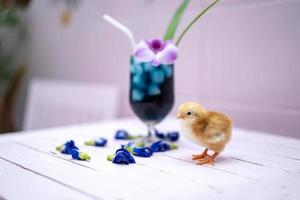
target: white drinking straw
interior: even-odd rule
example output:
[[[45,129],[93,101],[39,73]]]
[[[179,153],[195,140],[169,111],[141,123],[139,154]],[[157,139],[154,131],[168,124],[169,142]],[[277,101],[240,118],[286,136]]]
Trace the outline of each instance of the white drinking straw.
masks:
[[[125,34],[126,34],[133,48],[135,48],[135,42],[134,37],[131,31],[126,27],[115,19],[110,16],[106,14],[104,14],[103,17],[104,20],[112,25],[121,31]]]

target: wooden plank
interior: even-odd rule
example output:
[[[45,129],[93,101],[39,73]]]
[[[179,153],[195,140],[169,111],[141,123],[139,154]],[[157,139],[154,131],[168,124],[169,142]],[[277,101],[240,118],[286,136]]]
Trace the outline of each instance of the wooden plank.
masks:
[[[245,151],[237,150],[233,151],[234,148],[232,146],[228,146],[229,151],[225,151],[225,153],[220,158],[222,162],[217,165],[214,169],[218,169],[218,167],[222,167],[228,164],[229,173],[235,174],[239,174],[237,168],[232,169],[231,163],[233,162],[234,166],[239,163],[238,167],[241,171],[240,175],[250,178],[256,179],[259,174],[254,172],[261,169],[259,167],[268,168],[264,170],[273,169],[277,169],[281,172],[288,172],[298,169],[294,167],[300,164],[298,163],[293,164],[292,161],[287,161],[281,158],[280,159],[276,158],[270,159],[270,156],[266,156],[252,151]],[[181,148],[185,148],[196,149],[200,149],[197,145],[192,148],[193,144],[184,141],[180,143],[181,147],[179,152],[178,150],[178,155],[183,153],[186,157],[192,154],[197,152],[192,150],[187,152]],[[49,144],[48,148],[44,148],[44,151],[48,151],[56,145],[63,142],[64,140],[71,139],[61,135],[60,138],[65,138],[60,141],[56,138],[52,138],[52,140],[56,140],[57,144],[53,143]],[[72,138],[76,140],[80,145],[85,140],[81,138],[90,139],[86,136],[87,134],[82,135],[76,134],[74,137],[74,133]],[[115,143],[119,145],[114,145],[114,140],[109,140],[109,145],[114,146],[110,153],[114,152],[117,146],[120,146],[119,143]],[[44,141],[35,140],[37,145],[44,146],[46,145]],[[250,166],[257,170],[248,170]],[[190,162],[190,156],[185,160]],[[226,172],[226,167],[222,169]],[[178,160],[183,158],[177,157]],[[243,170],[247,174],[243,174]],[[248,175],[252,172],[252,174]],[[289,167],[291,168],[284,168]]]
[[[228,155],[229,157],[241,162],[245,161],[246,162],[250,163],[269,166],[268,160],[273,157],[274,157],[272,161],[276,161],[274,162],[272,162],[270,167],[276,168],[280,167],[279,168],[285,171],[288,171],[292,169],[281,168],[284,167],[288,167],[292,166],[293,167],[298,165],[299,167],[299,163],[296,163],[294,164],[289,160],[279,158],[279,159],[271,155],[271,156],[260,155],[259,153],[252,150],[246,149],[241,148],[240,150],[235,150],[233,156],[230,152]],[[234,144],[230,144],[228,148],[231,153],[232,151],[232,149],[236,148],[236,143],[232,143]],[[242,152],[240,153],[241,155],[239,156],[235,156],[236,151],[237,152]],[[227,155],[225,154],[229,151],[227,149],[224,154],[222,156]],[[187,145],[185,146],[194,146],[191,144]],[[197,152],[199,148],[199,147],[194,147],[197,148]],[[245,146],[250,146],[248,145],[242,145]],[[79,134],[75,134],[78,136],[79,136]],[[248,155],[248,157],[246,156],[245,158],[245,155]],[[67,139],[67,137],[63,136],[64,137]],[[65,134],[61,134],[61,136],[63,135]],[[87,139],[89,138],[87,137],[86,137]],[[259,159],[259,160],[256,159],[260,158]],[[273,165],[275,164],[276,166]]]
[[[104,162],[107,166],[102,169],[108,170],[104,172],[91,170],[50,156],[46,156],[40,153],[15,144],[2,144],[0,148],[0,156],[18,163],[25,167],[30,167],[30,169],[44,175],[46,175],[56,180],[84,191],[91,196],[107,199],[117,199],[115,198],[130,199],[135,197],[139,194],[151,194],[153,195],[146,196],[145,199],[153,199],[154,197],[159,199],[172,198],[178,197],[183,199],[187,195],[194,197],[198,196],[202,193],[209,194],[209,196],[217,195],[216,193],[210,194],[209,187],[205,184],[200,182],[196,184],[184,179],[179,179],[174,176],[168,174],[155,171],[145,171],[146,168],[138,165],[124,166],[114,165],[108,162]],[[30,160],[24,159],[24,155],[30,156]],[[163,188],[157,187],[158,184],[164,186]],[[132,188],[127,189],[129,184]],[[114,191],[121,191],[121,193],[117,193]],[[180,190],[186,186],[185,190]],[[169,191],[176,191],[176,193],[171,192]]]
[[[149,171],[146,169],[141,173],[151,173],[154,169],[160,173],[167,173],[171,175],[175,176],[179,178],[194,182],[205,181],[205,183],[212,185],[217,188],[218,187],[226,187],[229,178],[233,182],[239,183],[252,180],[251,178],[245,177],[240,176],[234,173],[228,172],[224,170],[214,170],[214,168],[209,167],[205,167],[200,170],[201,166],[197,166],[191,162],[182,162],[181,160],[163,157],[159,153],[149,158],[145,158],[135,157],[137,164],[141,165],[144,167],[150,169]],[[118,145],[109,145],[108,147],[102,148],[80,146],[80,149],[85,149],[92,157],[92,162],[83,162],[83,165],[98,170],[107,171],[110,166],[111,168],[110,162],[106,161],[105,157],[115,151],[117,146],[121,146],[119,142],[114,142]],[[65,159],[66,159],[66,156],[62,154],[58,154],[52,155],[51,150],[55,145],[48,142],[41,144],[41,142],[35,141],[31,141],[30,144],[27,140],[26,145],[31,145],[28,147],[33,147],[38,151]],[[211,178],[213,176],[218,176],[219,180],[217,183]],[[194,173],[185,173],[190,171],[194,171]],[[76,142],[79,144],[83,143],[82,142]],[[71,161],[74,162],[79,162],[77,161]]]
[[[224,173],[231,173],[236,176],[242,176],[247,172],[248,177],[243,177],[245,178],[260,180],[254,182],[261,185],[269,183],[270,179],[284,177],[293,181],[297,180],[299,176],[292,176],[285,171],[280,169],[273,168],[269,166],[262,166],[259,164],[232,160],[229,162],[225,160],[225,165],[224,164],[224,160],[217,164],[219,167],[201,166],[195,166],[193,162],[186,156],[191,154],[192,152],[183,148],[179,149],[181,150],[157,154],[150,159],[137,158],[138,163],[151,168],[175,175],[179,178],[189,178],[192,182],[197,183],[200,181],[204,182],[219,192],[225,193],[230,196],[233,195],[231,192],[227,193],[228,187],[225,187],[229,184],[242,185],[244,189],[246,184],[250,186],[254,184],[248,184],[244,181],[238,182],[237,180],[231,181],[236,177],[219,178],[224,176]],[[81,146],[81,148],[97,153],[95,159],[105,157],[106,154],[111,152],[114,145],[109,145],[109,148],[103,148],[87,147]],[[46,152],[54,146],[54,144],[48,144],[51,146],[43,145],[37,141],[36,142],[29,144],[42,149]],[[105,165],[105,161],[103,159],[101,165],[99,161],[93,163],[101,166]],[[73,138],[80,144],[82,144],[84,140],[77,138]],[[272,187],[279,189],[287,186],[281,186],[278,184]],[[221,173],[215,171],[211,172],[205,169],[218,169]],[[110,143],[119,143],[112,140]],[[227,170],[231,170],[232,172],[225,170],[227,165]],[[218,177],[217,182],[214,177]],[[286,191],[293,189],[287,188]],[[166,155],[166,159],[162,157]],[[176,158],[175,161],[171,158]],[[193,172],[191,173],[185,173],[187,172]],[[108,168],[109,166],[104,167]]]
[[[27,169],[20,166],[19,165],[3,159],[0,159],[0,192],[2,199],[24,199],[26,196],[26,199],[94,199],[81,192],[62,184],[52,180],[48,178],[43,177]]]
[[[239,129],[234,129],[234,133],[235,133],[232,139],[232,143],[239,148],[243,148],[244,150],[245,146],[247,149],[271,155],[271,154],[276,155],[283,157],[287,157],[293,158],[300,160],[300,140],[291,138],[284,137],[261,133],[254,131]]]
[[[233,136],[232,140],[229,145],[229,149],[232,145],[243,149],[246,147],[246,151],[251,151],[260,152],[269,155],[284,157],[288,159],[294,159],[299,160],[300,150],[300,141],[295,139],[290,138],[286,138],[258,132],[235,128],[233,131]],[[0,142],[6,140],[11,140],[16,139],[21,140],[30,136],[33,139],[38,138],[42,138],[47,135],[54,136],[60,136],[64,135],[65,137],[77,135],[101,135],[108,136],[112,137],[117,129],[121,128],[129,130],[131,133],[136,134],[147,133],[144,125],[136,120],[129,119],[125,120],[109,121],[103,123],[86,125],[78,126],[73,126],[61,128],[56,128],[45,130],[41,130],[30,132],[27,134],[21,134],[10,136],[4,136],[0,137]],[[166,120],[162,123],[157,126],[161,130],[179,130],[179,123],[175,120]]]
[[[268,157],[264,156],[261,154],[253,152],[233,151],[231,146],[230,151],[225,153],[219,159],[218,164],[214,167],[208,167],[223,172],[251,179],[258,179],[261,177],[261,173],[255,173],[258,171],[272,173],[288,173],[289,171],[298,170],[294,167],[300,164],[298,163],[291,165],[292,160],[288,162],[284,159],[273,158],[273,160]],[[197,153],[191,149],[200,149],[198,146],[193,148],[188,148],[193,146],[192,144],[186,141],[182,141],[178,144],[180,145],[180,150],[167,153],[165,154],[170,154],[178,160],[176,162],[183,160],[187,162],[191,162],[191,154]],[[45,152],[49,152],[57,145],[70,138],[60,139],[56,138],[52,138],[52,140],[47,142],[38,140],[30,141],[22,141],[35,147]],[[120,146],[120,142],[116,142],[115,140],[111,139],[108,144],[108,147],[104,148],[98,148],[81,146],[81,148],[85,149],[87,148],[93,150],[93,149],[102,151],[106,151],[106,154],[114,152],[117,147]],[[83,144],[85,139],[89,139],[89,137],[82,135],[77,135],[72,137],[79,145]],[[288,164],[289,168],[284,168],[279,164]],[[155,163],[150,161],[151,168]],[[94,157],[99,157],[101,154],[98,154]],[[256,161],[258,157],[259,161]],[[102,155],[104,157],[107,155]],[[252,159],[247,159],[250,157]],[[268,159],[263,159],[265,157]]]
[[[300,162],[297,160],[286,158],[281,156],[277,156],[269,154],[264,153],[253,149],[247,148],[248,145],[243,145],[229,144],[228,146],[218,159],[218,163],[221,163],[227,160],[227,164],[228,163],[232,162],[232,160],[248,163],[248,164],[259,165],[266,168],[276,169],[282,172],[295,172],[299,171],[300,167]],[[188,149],[192,153],[199,153],[204,149],[199,147],[193,144],[186,142],[182,142],[182,147],[183,145],[184,149]],[[185,153],[181,151],[180,153]],[[247,167],[244,169],[248,169]]]
[[[146,199],[156,198],[160,199],[180,197],[186,199],[202,197],[216,199],[240,198],[242,194],[247,194],[251,189],[251,193],[242,199],[268,199],[272,198],[293,199],[300,195],[297,188],[300,178],[300,170],[298,157],[300,144],[299,140],[256,133],[234,128],[234,138],[219,159],[215,167],[205,166],[196,166],[189,156],[193,153],[197,153],[203,149],[181,138],[179,144],[180,150],[157,154],[150,158],[136,158],[137,164],[129,166],[118,166],[106,161],[106,155],[114,152],[121,143],[112,139],[116,129],[124,128],[135,134],[146,132],[144,125],[134,120],[121,120],[89,125],[38,131],[34,134],[29,133],[28,135],[7,137],[0,140],[0,155],[5,152],[5,157],[32,168],[40,173],[44,173],[51,177],[71,185],[99,198],[116,198],[131,199],[139,195],[147,195]],[[51,153],[57,145],[70,139],[74,139],[81,149],[90,153],[92,157],[91,162],[83,162],[70,160],[69,156]],[[87,147],[82,144],[86,139],[103,136],[109,139],[108,147],[103,148]],[[173,119],[159,125],[159,130],[176,130],[179,126]],[[94,186],[90,187],[78,182],[73,183],[75,177],[84,180],[91,179],[93,184],[103,187],[100,193]],[[44,171],[40,163],[51,161],[51,171]],[[108,184],[114,184],[115,189],[123,193],[116,195],[104,182]],[[135,191],[127,191],[123,192],[128,185],[134,185]],[[28,154],[31,160],[24,162],[23,157]],[[86,177],[80,176],[75,173],[87,173]],[[15,149],[19,149],[23,153],[13,153]],[[61,174],[57,169],[61,169],[65,174]],[[237,190],[231,190],[232,186]],[[183,192],[181,188],[187,188]],[[169,191],[177,191],[173,193]]]

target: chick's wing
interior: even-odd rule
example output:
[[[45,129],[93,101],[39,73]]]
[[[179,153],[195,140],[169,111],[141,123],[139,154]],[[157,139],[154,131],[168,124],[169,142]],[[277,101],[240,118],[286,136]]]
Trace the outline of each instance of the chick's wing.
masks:
[[[232,126],[230,118],[229,118],[223,114],[215,112],[210,112],[208,123],[205,129],[205,133],[207,140],[207,142],[213,143],[226,142],[230,139],[231,131]]]

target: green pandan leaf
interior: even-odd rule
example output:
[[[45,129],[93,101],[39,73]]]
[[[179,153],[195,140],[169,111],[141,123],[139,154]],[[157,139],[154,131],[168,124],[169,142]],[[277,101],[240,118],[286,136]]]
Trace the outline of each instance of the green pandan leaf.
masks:
[[[173,39],[177,28],[181,18],[184,13],[190,0],[183,0],[181,4],[178,8],[173,17],[168,27],[164,37],[164,40],[168,40]]]
[[[212,3],[196,16],[189,24],[180,35],[176,42],[176,46],[178,46],[183,37],[187,32],[194,24],[194,23],[198,21],[201,17],[202,16],[211,8],[217,3],[221,0],[216,0]]]

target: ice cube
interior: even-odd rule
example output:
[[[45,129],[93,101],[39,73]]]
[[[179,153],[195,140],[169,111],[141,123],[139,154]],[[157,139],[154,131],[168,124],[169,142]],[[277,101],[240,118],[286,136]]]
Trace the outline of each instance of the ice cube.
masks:
[[[136,69],[135,65],[131,64],[130,65],[130,69],[131,73],[135,74],[136,73]]]
[[[165,79],[165,75],[163,70],[161,69],[154,69],[150,71],[150,78],[153,83],[155,83],[159,84],[163,83]]]
[[[173,74],[173,70],[172,66],[174,65],[162,65],[162,69],[163,69],[165,74],[167,78],[170,78]]]
[[[139,64],[132,64],[130,67],[131,73],[135,74],[139,74],[143,73],[143,69],[141,65]]]
[[[144,94],[145,95],[143,91],[138,89],[133,89],[131,95],[133,101],[140,101],[144,98]]]
[[[130,69],[131,73],[136,73],[135,60],[133,56],[131,56],[130,59]]]
[[[130,69],[131,73],[135,74],[137,73],[141,74],[143,71],[143,67],[142,69],[141,63],[140,63],[132,57],[131,56],[130,65]]]
[[[140,65],[142,66],[144,71],[147,72],[154,68],[152,64],[149,62],[145,62]]]
[[[137,87],[143,89],[144,89],[146,85],[145,78],[144,74],[140,74],[138,73],[134,75],[132,79],[133,84]]]
[[[151,84],[150,86],[149,84],[148,91],[148,95],[151,96],[155,96],[161,94],[161,91],[158,85],[156,84]]]

